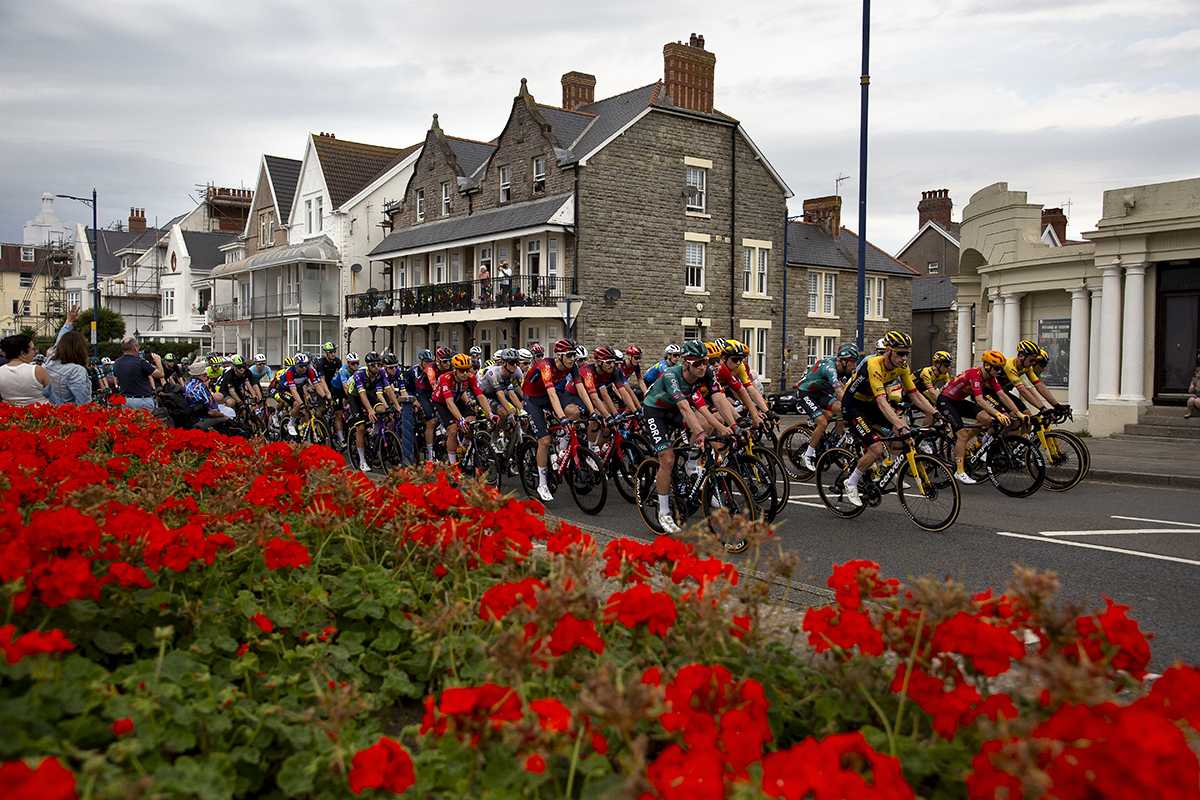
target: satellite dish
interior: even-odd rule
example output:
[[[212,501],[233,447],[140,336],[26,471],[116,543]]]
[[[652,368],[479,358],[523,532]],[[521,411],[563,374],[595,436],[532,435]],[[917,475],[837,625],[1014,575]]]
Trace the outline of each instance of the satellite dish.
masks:
[[[353,273],[358,273],[362,271],[363,267],[361,263],[353,263],[350,268]]]
[[[927,332],[931,334],[935,334],[940,331],[940,327],[936,323],[932,323],[927,326]]]
[[[613,287],[608,289],[605,293],[604,298],[611,301],[616,301],[620,299],[621,295],[621,291],[617,288]]]

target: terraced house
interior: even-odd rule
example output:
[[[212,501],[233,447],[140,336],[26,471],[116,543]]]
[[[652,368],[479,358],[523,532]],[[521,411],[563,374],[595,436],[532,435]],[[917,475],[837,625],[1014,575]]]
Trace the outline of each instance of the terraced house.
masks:
[[[419,349],[443,344],[459,351],[477,343],[488,353],[499,348],[551,342],[569,331],[585,346],[639,344],[655,355],[668,343],[690,337],[747,336],[763,356],[782,353],[781,301],[784,269],[783,239],[788,188],[738,121],[714,109],[713,82],[716,57],[705,49],[703,36],[665,45],[663,78],[606,99],[595,100],[596,77],[573,71],[562,76],[562,106],[539,104],[523,79],[500,135],[487,143],[446,136],[436,115],[403,195],[385,209],[393,231],[367,255],[382,282],[346,298],[346,324],[388,331],[403,361],[411,363]]]

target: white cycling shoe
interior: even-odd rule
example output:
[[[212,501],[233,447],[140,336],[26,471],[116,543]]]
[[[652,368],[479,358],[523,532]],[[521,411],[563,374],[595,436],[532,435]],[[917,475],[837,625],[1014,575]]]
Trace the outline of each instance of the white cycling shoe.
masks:
[[[367,463],[360,461],[359,466],[359,470],[363,472],[369,472],[370,469]]]
[[[555,498],[547,485],[538,485],[536,492],[539,499],[544,502],[550,502]]]
[[[843,499],[850,504],[856,507],[862,507],[863,503],[858,488],[858,487],[844,486]]]
[[[681,529],[676,523],[672,516],[663,514],[660,512],[658,516],[658,521],[664,535],[673,535],[681,533]]]
[[[806,453],[801,455],[800,462],[801,460],[801,467],[805,470],[811,472],[815,471],[815,464],[813,458]]]
[[[965,472],[955,472],[955,479],[964,485],[974,485],[978,483],[978,481],[974,479]]]

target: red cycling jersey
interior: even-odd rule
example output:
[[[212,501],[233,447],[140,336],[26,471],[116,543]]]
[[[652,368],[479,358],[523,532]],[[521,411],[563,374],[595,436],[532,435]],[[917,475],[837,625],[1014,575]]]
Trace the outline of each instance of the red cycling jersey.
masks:
[[[561,370],[557,369],[553,358],[545,358],[532,367],[526,374],[522,386],[522,393],[527,396],[547,397],[547,386],[557,386],[569,376],[580,381],[580,371],[573,365]]]
[[[995,377],[983,375],[981,369],[976,367],[967,369],[949,382],[942,390],[941,395],[951,400],[963,400],[968,399],[968,392],[977,397],[982,396],[984,387],[994,393],[998,393],[1002,390]]]
[[[716,370],[716,376],[718,381],[723,387],[731,392],[736,392],[745,388],[744,384],[736,377],[728,367],[721,363]]]
[[[415,389],[425,391],[432,391],[434,388],[441,374],[447,374],[438,372],[433,362],[429,362],[422,364],[414,369],[415,383]]]
[[[441,375],[438,379],[432,398],[437,403],[446,404],[448,400],[457,398],[464,392],[469,390],[478,397],[482,397],[483,393],[480,387],[475,373],[470,373],[468,379],[460,382],[455,380],[453,370]]]
[[[597,395],[600,388],[617,387],[625,384],[621,370],[616,369],[606,374],[598,372],[594,364],[586,364],[578,369],[582,383],[589,395]],[[572,379],[568,379],[566,386],[566,392],[578,395],[578,383]]]

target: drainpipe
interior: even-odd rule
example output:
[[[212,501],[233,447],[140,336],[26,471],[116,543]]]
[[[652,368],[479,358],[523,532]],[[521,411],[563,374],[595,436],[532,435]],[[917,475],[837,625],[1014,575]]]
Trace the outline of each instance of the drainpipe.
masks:
[[[730,338],[734,338],[736,334],[734,326],[735,313],[734,309],[736,285],[735,267],[737,262],[736,256],[737,244],[735,233],[736,227],[736,141],[738,125],[731,127],[731,199],[730,232],[731,250],[730,277],[730,314],[729,319],[730,329]]]
[[[580,228],[579,185],[579,177],[581,166],[576,164],[574,170],[574,203],[573,248],[573,284],[571,288],[571,293],[578,293],[578,257],[580,242],[580,238],[579,234]]]
[[[788,279],[787,264],[789,220],[785,201],[784,249],[783,270],[783,307],[782,320],[781,351],[784,355],[781,360],[780,377],[780,392],[784,393],[786,384],[785,377],[788,351],[787,344],[787,321],[788,299]]]

